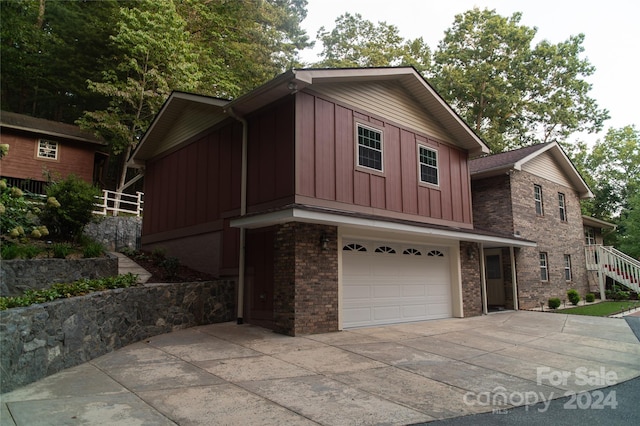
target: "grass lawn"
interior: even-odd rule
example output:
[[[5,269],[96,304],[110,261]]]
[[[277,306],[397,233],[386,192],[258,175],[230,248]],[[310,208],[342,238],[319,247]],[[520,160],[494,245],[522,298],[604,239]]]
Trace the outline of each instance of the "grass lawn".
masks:
[[[559,313],[592,316],[607,316],[622,312],[633,308],[640,307],[640,301],[607,301],[594,304],[555,311]]]

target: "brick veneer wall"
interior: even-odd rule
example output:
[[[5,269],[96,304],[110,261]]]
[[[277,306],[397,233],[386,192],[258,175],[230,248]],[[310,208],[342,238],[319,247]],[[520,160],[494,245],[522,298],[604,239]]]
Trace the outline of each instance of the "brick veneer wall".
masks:
[[[332,226],[292,222],[279,226],[275,236],[274,309],[275,331],[293,336],[334,331],[338,331],[338,269],[337,228]],[[327,250],[321,248],[321,238],[323,234],[329,240]]]
[[[511,189],[509,175],[503,173],[503,175],[472,181],[472,198],[474,227],[478,229],[488,230],[501,233],[508,235],[513,235],[513,219],[511,197]]]
[[[461,273],[462,287],[463,309],[464,317],[477,316],[482,314],[481,272],[480,271],[480,253],[478,243],[460,242],[460,249]]]
[[[589,289],[583,243],[584,234],[578,193],[570,188],[525,172],[517,171],[511,174],[511,197],[513,201],[514,221],[514,231],[523,237],[537,242],[538,246],[519,249],[516,255],[520,308],[525,309],[540,306],[541,302],[546,303],[551,296],[566,300],[566,291],[571,288],[575,288],[583,298]],[[534,184],[541,185],[543,193],[544,216],[536,215],[533,193]],[[549,282],[541,282],[540,277],[539,252],[546,252],[548,256]],[[559,191],[565,195],[567,222],[562,222],[559,217],[558,196]],[[564,275],[564,254],[570,254],[572,265],[572,281],[566,282]]]

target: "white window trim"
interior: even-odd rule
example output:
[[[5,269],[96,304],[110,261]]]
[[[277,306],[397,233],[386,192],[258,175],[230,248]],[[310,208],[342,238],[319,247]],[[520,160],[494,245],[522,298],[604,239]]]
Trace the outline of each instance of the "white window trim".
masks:
[[[58,159],[60,146],[58,142],[46,139],[38,139],[36,146],[36,157],[40,159],[49,160],[53,161]],[[42,150],[46,149],[40,146],[44,141],[44,143],[54,144],[55,148],[53,149],[54,155],[54,157],[50,157],[41,155],[41,148]]]
[[[439,187],[440,179],[440,166],[439,153],[437,149],[427,146],[423,144],[418,144],[417,153],[418,180],[420,184],[426,185],[434,187]],[[421,169],[422,164],[420,160],[420,149],[422,148],[434,152],[436,156],[436,173],[437,183],[427,182],[422,180]],[[432,166],[428,165],[424,164],[429,167],[434,167]]]
[[[536,215],[543,216],[544,216],[544,208],[543,195],[542,186],[537,184],[534,184],[534,208],[536,211]],[[540,190],[539,194],[540,196],[539,200],[536,197],[536,188],[539,188]],[[535,207],[539,201],[540,204],[540,213],[537,212],[537,208],[535,208]]]
[[[564,257],[564,266],[565,274],[564,272],[565,281],[568,281],[566,282],[572,281],[572,267],[571,269],[572,264],[571,257],[569,254],[565,254]],[[568,279],[567,277],[568,274]]]
[[[559,213],[560,219],[560,220],[564,222],[568,222],[567,212],[566,205],[566,197],[564,193],[558,192]],[[564,219],[561,217],[564,216]]]
[[[595,229],[592,227],[585,226],[584,229],[585,237],[585,241],[586,245],[596,245],[596,236]]]
[[[539,255],[539,265],[540,271],[545,270],[546,279],[542,279],[542,275],[540,273],[540,278],[541,282],[548,282],[549,280],[549,271],[548,254],[545,252],[540,252]],[[540,261],[542,260],[542,256],[544,256],[544,267]]]
[[[355,129],[355,161],[357,169],[365,170],[372,173],[383,174],[384,172],[384,131],[380,128],[375,127],[368,124],[365,124],[360,122],[356,122]],[[373,131],[380,133],[380,137],[381,169],[377,169],[360,164],[359,149],[360,146],[359,141],[359,133],[357,129],[361,127]]]

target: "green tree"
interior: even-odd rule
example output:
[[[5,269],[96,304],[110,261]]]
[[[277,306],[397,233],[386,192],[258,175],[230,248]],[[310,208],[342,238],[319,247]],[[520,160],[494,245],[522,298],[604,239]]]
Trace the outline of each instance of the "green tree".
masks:
[[[640,260],[640,192],[636,192],[627,202],[627,207],[622,213],[618,224],[620,236],[617,243],[619,249],[630,256]]]
[[[619,129],[610,128],[603,140],[598,140],[594,146],[590,148],[585,144],[581,143],[568,147],[568,154],[594,193],[594,199],[582,201],[583,213],[598,218],[613,222],[618,224],[617,233],[605,243],[619,246],[624,251],[630,254],[636,252],[630,251],[632,244],[640,239],[637,223],[633,221],[638,217],[638,202],[640,195],[640,132],[633,126],[626,126]]]
[[[596,102],[587,95],[591,86],[583,80],[595,71],[586,59],[581,59],[583,35],[572,37],[567,41],[554,45],[544,41],[532,48],[531,43],[538,29],[520,25],[521,13],[515,13],[509,18],[502,17],[492,10],[476,8],[456,16],[452,27],[447,30],[434,55],[434,63],[431,74],[431,80],[438,91],[460,114],[465,120],[489,145],[494,153],[538,142],[561,141],[573,132],[585,130],[593,132],[601,129],[603,121],[608,118],[608,112],[597,108]]]
[[[197,61],[202,73],[198,87],[198,92],[219,97],[234,98],[264,83],[289,68],[299,66],[298,51],[311,45],[305,32],[301,29],[300,24],[306,16],[306,0],[230,1],[219,1],[183,0],[176,4],[178,12],[184,20],[197,56]]]
[[[120,8],[119,24],[116,34],[111,37],[111,42],[117,53],[112,59],[112,67],[103,71],[102,81],[88,81],[89,89],[110,99],[107,109],[86,112],[78,123],[83,127],[94,130],[108,140],[113,154],[122,154],[122,160],[126,160],[135,145],[172,90],[194,90],[197,86],[200,75],[193,46],[185,29],[186,23],[178,14],[172,0],[139,0]],[[118,188],[125,184],[126,168],[122,165]]]
[[[2,109],[59,121],[72,122],[82,115],[83,110],[105,107],[107,101],[102,95],[90,92],[86,84],[87,78],[94,79],[99,77],[105,56],[109,56],[108,40],[114,29],[118,2],[114,0],[88,2],[80,0],[60,1],[30,0],[4,0],[0,8],[1,34],[0,52],[1,64]]]
[[[400,36],[398,28],[385,22],[379,22],[375,24],[370,21],[363,19],[362,15],[345,13],[336,19],[334,28],[330,31],[322,27],[318,30],[317,39],[323,43],[322,60],[313,66],[334,68],[343,67],[375,67],[405,65],[414,65],[419,71],[424,71],[428,68],[430,60],[430,50],[422,38],[407,40]]]

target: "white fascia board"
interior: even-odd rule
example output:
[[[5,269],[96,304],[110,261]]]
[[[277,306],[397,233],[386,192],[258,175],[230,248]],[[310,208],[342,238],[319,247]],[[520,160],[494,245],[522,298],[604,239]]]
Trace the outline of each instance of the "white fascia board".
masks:
[[[312,211],[294,208],[231,220],[230,226],[237,228],[259,228],[294,221],[325,224],[336,226],[343,226],[383,231],[435,237],[452,240],[475,242],[487,244],[522,247],[536,247],[537,243],[506,237],[480,235],[458,230],[448,230],[408,224],[391,222],[381,220],[339,215],[331,213]]]

